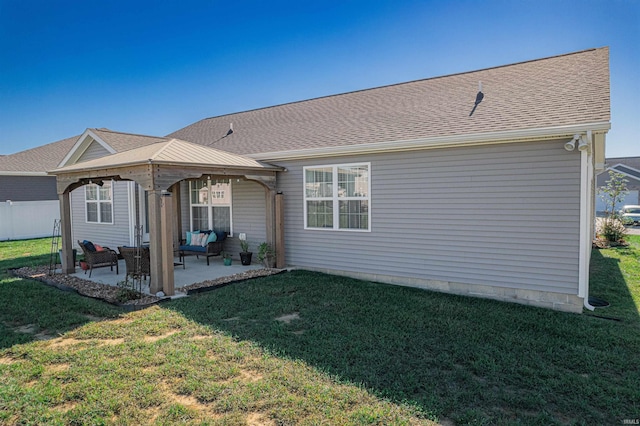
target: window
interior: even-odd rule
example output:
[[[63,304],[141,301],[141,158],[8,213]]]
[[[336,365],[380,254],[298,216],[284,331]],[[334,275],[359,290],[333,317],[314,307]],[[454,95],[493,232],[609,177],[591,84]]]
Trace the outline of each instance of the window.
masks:
[[[90,223],[104,223],[113,224],[113,214],[112,187],[111,182],[104,182],[102,186],[98,186],[97,184],[89,184],[85,186],[85,197],[86,221]]]
[[[305,229],[313,229],[355,230],[364,231],[370,230],[369,212],[370,198],[370,162],[361,164],[352,164],[310,167],[304,167],[304,199]]]
[[[231,183],[228,179],[222,180],[217,180],[205,179],[207,180],[191,181],[189,186],[191,219],[191,230],[202,230],[215,229],[219,231],[225,231],[231,234]]]

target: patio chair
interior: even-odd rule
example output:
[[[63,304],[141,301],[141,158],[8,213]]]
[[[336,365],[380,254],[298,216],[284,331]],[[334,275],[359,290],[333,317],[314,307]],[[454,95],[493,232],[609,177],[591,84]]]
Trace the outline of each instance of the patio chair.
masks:
[[[108,247],[101,247],[101,250],[96,249],[95,245],[89,241],[86,240],[82,242],[78,240],[78,244],[81,248],[84,255],[84,259],[90,272],[88,277],[91,277],[92,271],[95,268],[106,267],[110,267],[112,272],[114,265],[116,268],[116,274],[119,274],[118,263],[118,256],[116,252]]]
[[[126,280],[127,282],[130,275],[134,279],[139,278],[141,275],[145,281],[150,274],[150,251],[148,247],[129,247],[119,246],[118,251],[125,261],[126,269]]]

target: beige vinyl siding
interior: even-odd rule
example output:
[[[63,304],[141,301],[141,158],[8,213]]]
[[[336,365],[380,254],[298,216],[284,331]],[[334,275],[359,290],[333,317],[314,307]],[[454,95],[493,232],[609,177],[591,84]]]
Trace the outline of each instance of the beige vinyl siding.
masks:
[[[289,170],[278,177],[279,189],[285,193],[285,230],[287,263],[295,266],[463,283],[576,294],[578,285],[580,154],[563,150],[561,141],[428,150],[278,163]],[[371,162],[371,181],[370,233],[327,230],[304,230],[302,166],[350,163]]]
[[[116,251],[118,245],[130,245],[130,227],[128,185],[129,181],[117,181],[112,183],[113,187],[113,224],[95,223],[86,223],[85,198],[84,186],[71,192],[71,199],[73,238],[73,244],[76,245],[76,241],[86,239],[103,246],[108,246]]]

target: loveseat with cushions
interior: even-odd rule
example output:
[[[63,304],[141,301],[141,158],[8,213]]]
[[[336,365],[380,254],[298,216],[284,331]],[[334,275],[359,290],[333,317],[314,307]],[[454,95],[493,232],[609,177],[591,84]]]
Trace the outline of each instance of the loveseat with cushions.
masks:
[[[221,255],[224,249],[224,242],[227,236],[227,233],[223,231],[209,230],[204,231],[199,231],[187,232],[187,238],[181,241],[181,245],[179,247],[179,257],[181,262],[184,262],[184,255],[195,255],[198,259],[200,255],[206,256],[207,265],[209,265],[209,258],[213,256],[217,256]]]

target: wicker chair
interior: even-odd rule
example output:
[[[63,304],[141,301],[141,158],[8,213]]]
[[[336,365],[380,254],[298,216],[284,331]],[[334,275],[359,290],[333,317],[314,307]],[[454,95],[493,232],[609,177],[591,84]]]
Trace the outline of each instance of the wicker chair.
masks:
[[[115,265],[117,275],[119,273],[118,264],[118,256],[116,251],[104,246],[102,251],[90,251],[82,241],[77,241],[82,250],[84,255],[84,260],[87,264],[90,272],[88,277],[91,277],[92,271],[94,268],[105,267],[110,267],[112,272]]]
[[[148,247],[143,247],[139,248],[135,247],[125,247],[119,246],[118,251],[125,261],[126,269],[126,278],[127,282],[130,275],[134,279],[142,276],[146,280],[147,276],[150,276],[150,251]]]

